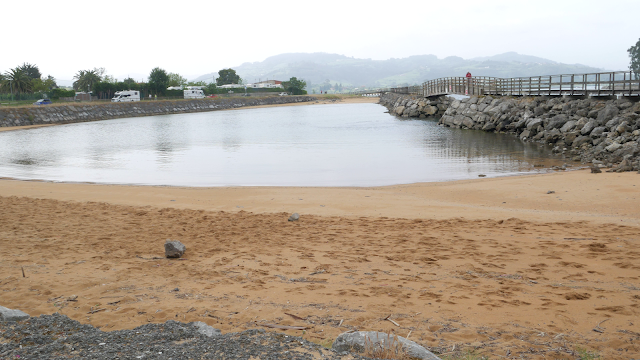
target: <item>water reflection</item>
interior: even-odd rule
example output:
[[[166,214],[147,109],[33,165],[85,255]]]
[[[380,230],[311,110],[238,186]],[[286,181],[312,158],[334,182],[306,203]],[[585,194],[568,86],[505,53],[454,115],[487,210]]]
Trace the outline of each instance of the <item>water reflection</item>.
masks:
[[[512,136],[439,127],[435,121],[398,119],[385,113],[383,107],[373,104],[338,104],[225,111],[110,120],[0,133],[0,176],[28,179],[195,186],[243,185],[306,186],[364,186],[474,178],[480,173],[492,176],[531,171],[534,163],[561,164],[563,159],[552,158],[547,147],[522,142]]]

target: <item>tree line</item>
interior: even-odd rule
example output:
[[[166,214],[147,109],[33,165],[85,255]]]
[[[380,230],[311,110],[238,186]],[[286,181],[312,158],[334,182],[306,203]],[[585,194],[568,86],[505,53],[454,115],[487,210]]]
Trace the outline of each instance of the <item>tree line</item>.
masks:
[[[90,92],[95,96],[105,99],[112,98],[117,91],[128,90],[136,90],[141,92],[143,96],[151,95],[160,96],[178,96],[182,95],[181,91],[172,91],[167,89],[171,87],[201,86],[207,95],[211,94],[226,93],[227,89],[218,88],[218,86],[230,84],[242,84],[242,80],[234,69],[223,69],[218,72],[219,76],[215,83],[195,82],[188,82],[186,78],[177,73],[172,73],[158,67],[151,70],[147,82],[139,81],[129,77],[121,81],[107,74],[105,68],[96,68],[78,71],[73,78],[73,90],[62,89],[57,84],[55,78],[50,75],[43,77],[37,65],[25,63],[24,64],[0,74],[0,94],[15,94],[19,99],[21,95],[29,94],[42,96],[46,95],[54,99],[61,97],[74,97],[76,92]],[[306,82],[293,77],[288,81],[284,81],[283,86],[285,90],[293,94],[305,94]]]

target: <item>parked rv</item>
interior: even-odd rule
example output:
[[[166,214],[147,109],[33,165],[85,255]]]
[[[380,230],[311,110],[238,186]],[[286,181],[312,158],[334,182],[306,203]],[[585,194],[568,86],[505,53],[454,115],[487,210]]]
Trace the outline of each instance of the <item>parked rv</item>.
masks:
[[[138,91],[133,91],[130,90],[126,91],[120,91],[116,92],[114,97],[113,97],[111,101],[114,102],[133,102],[140,101],[140,92]]]
[[[190,89],[188,90],[184,90],[184,99],[200,99],[205,98],[204,91],[202,90],[194,89]]]

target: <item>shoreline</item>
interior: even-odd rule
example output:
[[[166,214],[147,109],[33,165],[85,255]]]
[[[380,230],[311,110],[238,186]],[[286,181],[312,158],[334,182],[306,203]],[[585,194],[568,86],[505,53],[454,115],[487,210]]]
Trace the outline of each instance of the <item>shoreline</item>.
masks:
[[[322,216],[354,216],[437,219],[462,218],[481,220],[499,217],[505,218],[519,217],[534,221],[583,221],[640,226],[640,212],[632,211],[635,201],[640,200],[640,196],[623,199],[625,192],[640,193],[637,172],[591,174],[587,168],[572,171],[460,180],[367,187],[224,186],[216,187],[199,187],[148,185],[123,185],[55,182],[40,180],[21,180],[0,178],[0,196],[22,196],[78,202],[105,202],[119,205],[163,207],[212,211],[267,213],[297,212]],[[616,198],[616,204],[609,203],[612,198]]]
[[[261,108],[293,106],[310,105],[333,104],[344,104],[367,103],[378,103],[379,98],[375,97],[366,97],[344,96],[336,100],[330,99],[323,99],[321,95],[307,95],[317,99],[316,101],[298,102],[293,103],[271,104],[237,107],[235,108],[213,109],[210,111],[226,111]],[[20,130],[25,130],[42,127],[68,124],[68,122],[62,122],[58,123],[42,124],[20,126],[0,127],[0,132]],[[94,120],[88,120],[88,122],[110,120],[112,119],[96,119]],[[163,114],[149,114],[148,116],[157,116]],[[70,104],[56,104],[60,106],[67,106]],[[77,105],[87,105],[85,104],[80,104],[70,103]],[[25,106],[26,109],[31,107]],[[140,117],[138,116],[130,116],[133,117]]]

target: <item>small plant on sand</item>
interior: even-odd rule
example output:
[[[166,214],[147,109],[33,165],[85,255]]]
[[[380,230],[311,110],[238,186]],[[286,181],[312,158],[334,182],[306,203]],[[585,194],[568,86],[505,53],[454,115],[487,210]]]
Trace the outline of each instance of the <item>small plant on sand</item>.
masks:
[[[575,351],[579,357],[580,360],[593,360],[600,359],[600,357],[597,353],[593,352],[591,352],[585,349],[577,346]]]
[[[318,340],[310,340],[310,341],[319,345],[325,348],[330,349],[332,348],[333,343],[333,339],[329,338],[324,338],[326,339]]]
[[[403,347],[403,345],[398,341],[396,336],[392,334],[387,334],[387,337],[381,341],[373,341],[367,337],[365,341],[364,351],[363,355],[370,358],[381,359],[387,359],[410,360],[412,359]]]

